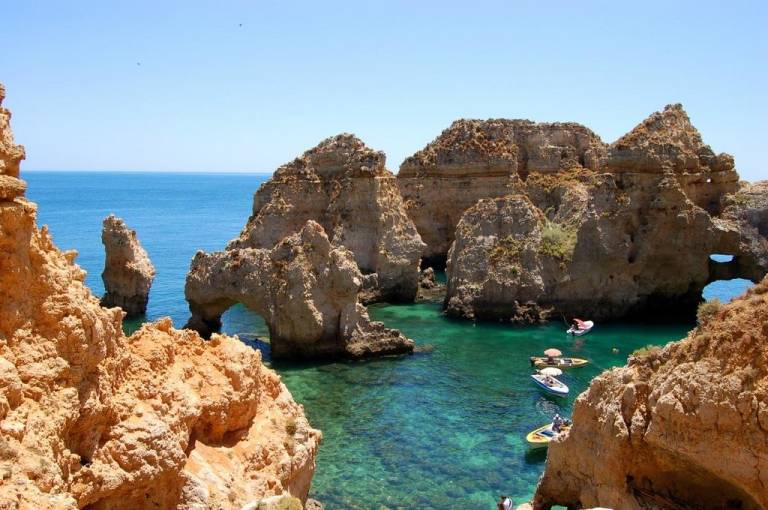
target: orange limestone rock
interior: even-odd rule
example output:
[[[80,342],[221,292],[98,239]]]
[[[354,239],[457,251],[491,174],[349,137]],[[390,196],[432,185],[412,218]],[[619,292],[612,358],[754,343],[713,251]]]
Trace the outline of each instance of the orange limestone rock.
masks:
[[[261,185],[254,197],[253,213],[239,237],[229,243],[228,249],[255,248],[271,249],[284,238],[301,230],[310,219],[323,227],[333,245],[348,248],[360,270],[374,283],[368,294],[367,300],[413,301],[417,294],[420,258],[424,245],[413,223],[407,214],[394,177],[385,167],[386,158],[383,152],[372,150],[352,134],[341,134],[325,140],[296,159],[278,168],[270,180]]]
[[[110,215],[103,221],[102,240],[106,253],[105,266],[102,276],[106,292],[102,299],[101,304],[107,307],[117,306],[123,309],[129,317],[145,314],[151,285],[155,275],[155,269],[146,252],[137,239],[135,231],[128,228],[122,219]]]
[[[550,444],[546,467],[535,494],[534,509],[550,509],[554,504],[577,508],[600,505],[623,510],[655,508],[734,508],[756,510],[768,508],[768,282],[768,278],[737,300],[715,312],[683,340],[630,357],[627,366],[610,370],[593,380],[588,390],[578,397],[573,411],[573,426],[567,435]]]
[[[426,260],[439,266],[443,264],[454,237],[454,232],[462,214],[480,199],[501,197],[510,193],[508,186],[511,178],[524,178],[533,173],[552,173],[585,169],[597,169],[606,149],[599,137],[586,127],[576,123],[536,123],[526,120],[493,119],[485,120],[462,120],[456,121],[427,146],[404,161],[397,176],[400,189],[408,211],[427,247],[424,256]]]
[[[396,330],[383,327],[382,323],[370,321],[366,308],[358,300],[363,278],[351,252],[346,248],[332,245],[321,225],[310,219],[300,231],[285,238],[272,249],[239,248],[229,247],[226,251],[209,254],[198,252],[192,261],[184,290],[192,313],[188,326],[207,335],[219,329],[221,314],[237,301],[262,315],[269,328],[271,353],[274,358],[325,358],[342,357],[357,358],[405,353],[413,350],[414,343]]]
[[[447,261],[448,290],[445,308],[449,314],[460,317],[531,322],[562,314],[606,319],[628,316],[693,315],[705,285],[720,278],[745,278],[757,282],[768,272],[768,244],[765,240],[767,201],[764,186],[746,186],[740,191],[731,156],[711,152],[678,104],[652,115],[630,133],[606,149],[599,161],[584,157],[587,168],[575,167],[566,171],[530,171],[525,178],[519,173],[510,177],[501,197],[480,199],[461,215]],[[719,263],[710,259],[711,254],[731,254],[734,260]]]
[[[0,198],[0,508],[57,509],[242,508],[279,495],[298,504],[306,498],[314,469],[320,433],[312,428],[277,375],[262,364],[260,354],[234,338],[216,335],[207,343],[194,332],[174,329],[169,318],[145,326],[128,338],[122,333],[122,310],[102,308],[84,283],[85,273],[74,263],[75,253],[58,251],[45,227],[39,230],[35,224],[36,206],[20,195]],[[0,119],[0,156],[4,176],[18,176],[18,162],[24,151],[13,144],[4,109]]]

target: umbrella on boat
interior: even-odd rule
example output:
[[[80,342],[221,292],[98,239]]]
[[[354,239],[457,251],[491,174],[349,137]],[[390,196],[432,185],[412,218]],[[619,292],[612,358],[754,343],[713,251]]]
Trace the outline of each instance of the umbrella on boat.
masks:
[[[545,356],[552,357],[557,357],[562,355],[561,351],[555,348],[550,348],[544,351]]]
[[[553,367],[547,367],[538,371],[542,374],[554,377],[561,375],[563,373],[560,369]]]

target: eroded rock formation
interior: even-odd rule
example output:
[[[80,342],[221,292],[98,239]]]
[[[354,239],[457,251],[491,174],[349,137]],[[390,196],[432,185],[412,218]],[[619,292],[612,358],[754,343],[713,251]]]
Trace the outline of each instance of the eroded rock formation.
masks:
[[[365,274],[376,273],[376,300],[412,301],[417,293],[420,257],[424,245],[406,211],[394,177],[385,167],[385,153],[370,149],[359,139],[349,134],[341,134],[325,140],[293,161],[278,168],[271,179],[262,185],[254,196],[253,213],[239,237],[229,244],[228,249],[255,248],[270,249],[284,238],[301,230],[309,219],[321,224],[334,246],[343,246],[351,251],[360,270]]]
[[[269,328],[271,353],[274,358],[360,357],[403,353],[413,351],[413,342],[398,331],[386,328],[380,323],[370,321],[366,309],[357,299],[364,280],[351,251],[344,247],[332,245],[321,225],[309,219],[300,231],[286,237],[271,249],[229,247],[225,251],[208,254],[199,251],[192,261],[184,291],[192,313],[188,326],[206,334],[219,329],[221,314],[237,301],[262,315]]]
[[[146,326],[128,338],[122,333],[122,310],[102,308],[83,282],[85,274],[74,262],[75,252],[59,252],[45,227],[36,229],[36,206],[19,194],[0,198],[0,508],[68,509],[231,508],[254,506],[262,498],[283,494],[302,500],[307,496],[320,434],[312,428],[276,374],[261,363],[260,354],[235,339],[216,335],[207,343],[193,331],[174,330],[168,318]],[[0,168],[3,178],[16,179],[23,149],[13,144],[6,110],[0,110]]]
[[[135,231],[128,228],[123,220],[113,215],[109,215],[103,222],[102,239],[106,253],[105,266],[102,276],[106,292],[102,299],[101,304],[108,307],[119,306],[129,316],[141,315],[146,312],[150,289],[155,275],[155,269],[146,252],[137,239]]]
[[[733,196],[739,182],[730,155],[713,155],[678,104],[656,113],[610,147],[592,168],[577,167],[559,172],[531,172],[524,179],[514,174],[508,181],[504,197],[482,199],[464,213],[457,226],[455,240],[448,257],[448,292],[446,303],[448,313],[461,317],[532,321],[548,318],[553,312],[602,319],[638,314],[642,316],[692,314],[701,298],[702,288],[715,279],[740,277],[759,281],[768,271],[768,245],[759,229],[765,227],[765,201],[757,198],[765,188],[747,188]],[[709,259],[715,253],[734,255],[734,261],[719,264]]]
[[[764,280],[740,299],[728,305],[685,339],[629,358],[627,366],[607,371],[593,381],[587,391],[578,397],[573,412],[573,427],[565,438],[550,445],[545,472],[539,483],[534,502],[535,509],[547,509],[556,504],[577,508],[597,505],[626,510],[653,508],[736,508],[751,510],[768,508],[768,314],[768,280]]]
[[[605,146],[597,135],[584,126],[574,123],[536,123],[526,120],[493,119],[489,120],[458,120],[423,149],[405,160],[400,168],[397,179],[407,209],[427,247],[423,256],[429,264],[443,265],[461,215],[481,199],[507,196],[510,178],[525,178],[532,173],[548,173],[579,168],[597,169],[605,153]]]

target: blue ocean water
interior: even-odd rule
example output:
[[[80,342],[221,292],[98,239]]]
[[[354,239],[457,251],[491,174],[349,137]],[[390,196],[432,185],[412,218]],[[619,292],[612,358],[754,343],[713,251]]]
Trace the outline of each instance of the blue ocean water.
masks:
[[[555,412],[568,415],[575,398],[601,370],[624,363],[629,353],[648,344],[661,344],[683,337],[693,324],[654,325],[628,324],[598,325],[593,332],[577,341],[565,336],[563,324],[525,327],[451,320],[441,315],[438,302],[406,305],[373,305],[371,315],[415,339],[422,352],[407,357],[351,363],[273,364],[295,397],[303,405],[312,424],[325,432],[311,493],[332,509],[411,508],[494,508],[495,497],[506,492],[518,503],[530,497],[544,465],[544,452],[529,452],[524,443],[525,433],[547,422]],[[125,219],[136,231],[157,269],[146,318],[150,320],[169,315],[180,328],[189,314],[183,294],[184,279],[195,250],[218,250],[241,229],[250,213],[252,194],[267,175],[236,174],[26,172],[30,198],[39,204],[39,223],[48,224],[59,248],[79,250],[78,263],[88,272],[87,283],[98,296],[104,292],[100,276],[105,258],[100,240],[102,218],[112,212]],[[544,395],[531,383],[528,357],[551,346],[590,360],[591,364],[562,376],[572,393],[564,399]],[[262,318],[237,305],[223,317],[223,330],[240,336],[257,349],[266,347],[252,339],[267,334]],[[744,282],[717,282],[707,289],[707,296],[725,300],[744,291]]]

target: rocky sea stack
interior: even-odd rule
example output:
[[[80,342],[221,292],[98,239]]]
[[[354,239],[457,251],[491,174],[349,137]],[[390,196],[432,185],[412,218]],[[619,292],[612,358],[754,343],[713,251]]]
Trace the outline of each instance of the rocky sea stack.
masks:
[[[651,116],[614,144],[604,145],[594,133],[577,124],[535,124],[528,121],[457,121],[425,149],[405,161],[398,178],[409,212],[428,246],[427,255],[433,258],[447,257],[448,290],[445,310],[455,317],[532,322],[569,314],[601,320],[624,317],[692,316],[706,284],[724,277],[759,281],[768,271],[768,244],[759,231],[765,226],[765,203],[756,198],[762,189],[739,184],[731,155],[714,153],[703,141],[680,105],[671,105]],[[732,255],[732,261],[720,264],[709,258],[714,254]]]
[[[287,236],[299,231],[309,219],[321,225],[334,246],[343,246],[351,252],[361,272],[371,277],[371,300],[413,301],[418,290],[419,264],[424,245],[413,223],[407,214],[394,177],[385,167],[386,158],[383,152],[371,149],[353,135],[341,134],[325,140],[293,161],[278,168],[271,179],[262,185],[254,196],[253,213],[239,237],[228,244],[228,249],[249,248],[271,248]]]
[[[103,220],[102,240],[106,253],[105,266],[102,277],[106,292],[101,301],[102,306],[122,308],[128,316],[137,316],[145,313],[147,306],[151,285],[155,275],[155,269],[151,262],[147,253],[138,241],[135,231],[128,228],[124,221],[111,214]]]
[[[122,310],[103,308],[84,283],[85,274],[74,262],[76,252],[59,252],[46,229],[36,228],[36,205],[26,200],[21,192],[5,193],[7,189],[24,190],[16,182],[23,149],[13,143],[7,109],[0,110],[0,226],[0,508],[58,509],[231,508],[286,508],[290,503],[300,508],[310,486],[320,434],[312,428],[277,375],[262,364],[260,354],[233,337],[214,335],[208,343],[193,331],[173,329],[170,318],[146,325],[128,338],[122,332]]]
[[[735,508],[753,510],[768,508],[768,345],[768,283],[767,279],[747,292],[745,296],[710,314],[686,339],[630,356],[627,366],[610,370],[593,380],[588,390],[577,398],[573,414],[574,426],[566,436],[550,445],[545,472],[538,486],[534,503],[535,509],[548,509],[554,504],[577,508],[599,506],[632,510],[650,508]]]
[[[405,353],[413,350],[413,342],[397,331],[370,320],[366,309],[358,300],[363,278],[351,252],[343,246],[333,246],[322,227],[310,219],[300,231],[286,237],[270,250],[264,249],[231,247],[225,251],[208,254],[199,251],[193,260],[187,277],[185,293],[193,315],[187,326],[207,334],[220,328],[220,318],[224,311],[238,301],[263,316],[269,328],[271,353],[273,358],[305,358],[362,357]]]
[[[370,321],[361,300],[414,301],[418,290],[420,256],[423,244],[413,224],[406,214],[394,177],[384,166],[385,154],[370,149],[352,135],[342,134],[325,140],[290,163],[282,166],[255,194],[253,212],[240,236],[229,243],[224,251],[210,254],[199,252],[191,263],[185,290],[192,314],[188,326],[206,335],[221,328],[221,313],[238,301],[263,316],[269,328],[272,356],[279,358],[303,358],[364,357],[405,353],[413,350],[413,343],[399,332]]]

